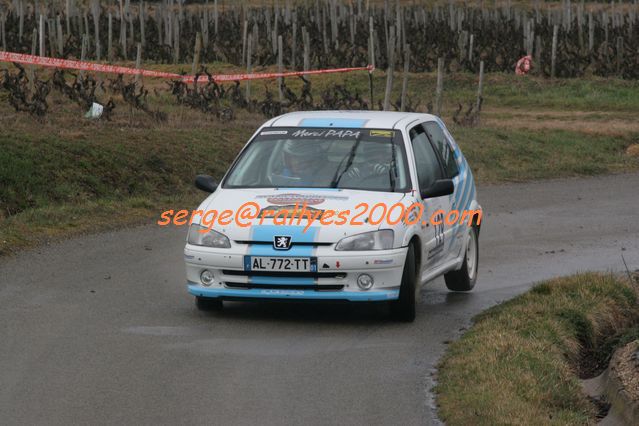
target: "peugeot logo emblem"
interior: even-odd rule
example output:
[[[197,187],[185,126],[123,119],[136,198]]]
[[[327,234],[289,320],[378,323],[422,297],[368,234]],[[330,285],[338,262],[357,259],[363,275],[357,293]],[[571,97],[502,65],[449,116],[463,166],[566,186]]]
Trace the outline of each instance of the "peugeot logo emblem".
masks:
[[[273,248],[277,250],[287,250],[290,248],[291,244],[291,237],[289,236],[274,236],[273,239]]]

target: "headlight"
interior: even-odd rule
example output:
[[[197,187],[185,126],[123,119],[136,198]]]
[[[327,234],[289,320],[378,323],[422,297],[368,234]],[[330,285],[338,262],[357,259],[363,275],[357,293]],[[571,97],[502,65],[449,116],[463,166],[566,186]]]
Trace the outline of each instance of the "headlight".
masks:
[[[223,234],[213,230],[197,224],[192,224],[189,229],[188,236],[188,243],[194,245],[221,248],[229,248],[231,247],[229,239]]]
[[[335,250],[342,251],[354,251],[377,250],[385,250],[393,248],[394,235],[394,231],[389,229],[382,230],[364,233],[344,238],[337,243]]]

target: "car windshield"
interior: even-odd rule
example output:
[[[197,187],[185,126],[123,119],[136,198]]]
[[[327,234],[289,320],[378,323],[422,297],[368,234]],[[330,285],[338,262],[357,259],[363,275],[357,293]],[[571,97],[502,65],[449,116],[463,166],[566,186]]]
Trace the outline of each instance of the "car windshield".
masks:
[[[408,191],[409,185],[406,156],[400,133],[394,130],[315,128],[265,128],[254,139],[241,154],[222,185],[229,188],[260,188],[273,187],[292,188],[296,187],[313,188],[342,188],[390,192]]]

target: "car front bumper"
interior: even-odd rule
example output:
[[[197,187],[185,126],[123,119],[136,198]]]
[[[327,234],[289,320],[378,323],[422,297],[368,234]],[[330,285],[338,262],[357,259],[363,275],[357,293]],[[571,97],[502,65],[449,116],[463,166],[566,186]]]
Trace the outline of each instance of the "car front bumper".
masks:
[[[247,253],[242,251],[217,250],[188,245],[185,249],[185,257],[188,292],[194,296],[230,300],[253,299],[322,300],[360,302],[386,301],[398,299],[404,263],[407,251],[406,247],[388,250],[361,252],[337,252],[325,246],[311,255],[317,259],[317,273],[299,277],[296,273],[264,274],[255,274],[244,271],[244,257]],[[374,279],[374,286],[368,290],[362,290],[357,284],[357,276],[366,273]],[[205,270],[211,271],[216,279],[208,287],[201,282],[200,275]]]
[[[396,300],[399,296],[399,289],[359,291],[326,291],[304,290],[276,289],[241,289],[219,288],[209,288],[203,287],[194,283],[187,283],[189,293],[195,296],[211,298],[219,298],[223,300],[266,299],[317,300],[342,300],[352,302],[368,302]]]

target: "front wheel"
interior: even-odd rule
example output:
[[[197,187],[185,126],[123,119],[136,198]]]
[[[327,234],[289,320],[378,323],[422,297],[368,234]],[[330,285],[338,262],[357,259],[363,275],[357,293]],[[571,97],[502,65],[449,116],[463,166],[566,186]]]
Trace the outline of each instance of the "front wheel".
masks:
[[[401,284],[400,288],[399,299],[391,302],[390,307],[392,317],[400,321],[407,322],[413,322],[416,314],[416,272],[415,249],[413,244],[410,244],[408,250],[404,266]]]
[[[223,309],[223,303],[221,299],[215,298],[211,298],[196,296],[195,303],[198,310],[203,311],[219,311]]]
[[[478,259],[479,254],[478,233],[477,227],[473,226],[468,234],[467,238],[466,251],[463,263],[460,270],[448,272],[444,276],[447,288],[452,291],[468,291],[472,290],[476,282],[477,277]]]

